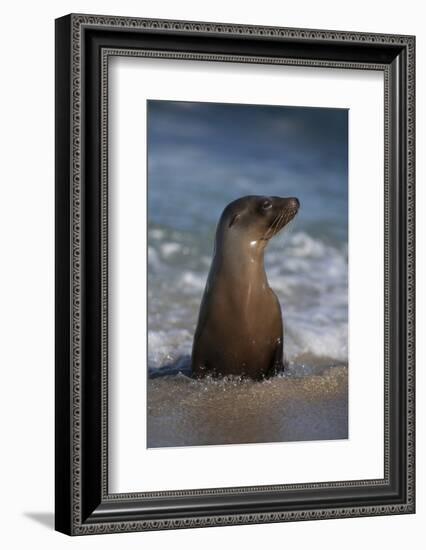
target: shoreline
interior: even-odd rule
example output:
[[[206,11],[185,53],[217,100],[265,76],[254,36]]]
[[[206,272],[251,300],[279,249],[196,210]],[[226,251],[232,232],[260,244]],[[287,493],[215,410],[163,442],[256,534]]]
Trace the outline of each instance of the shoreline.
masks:
[[[300,375],[284,374],[259,382],[248,380],[216,379],[195,380],[182,374],[148,379],[147,444],[148,448],[213,445],[347,439],[348,435],[348,370],[346,366],[321,366],[320,370],[311,374]]]

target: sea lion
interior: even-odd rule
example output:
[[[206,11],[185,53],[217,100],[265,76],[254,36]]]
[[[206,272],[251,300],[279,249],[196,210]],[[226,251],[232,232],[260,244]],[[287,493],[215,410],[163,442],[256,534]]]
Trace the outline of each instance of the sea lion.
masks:
[[[198,378],[209,374],[215,376],[233,375],[258,379],[268,376],[283,368],[283,326],[280,304],[275,294],[269,286],[264,267],[264,251],[270,239],[278,233],[297,213],[300,205],[298,199],[260,196],[246,196],[231,202],[224,210],[217,226],[213,258],[200,308],[198,322],[194,338],[191,362],[193,375]]]

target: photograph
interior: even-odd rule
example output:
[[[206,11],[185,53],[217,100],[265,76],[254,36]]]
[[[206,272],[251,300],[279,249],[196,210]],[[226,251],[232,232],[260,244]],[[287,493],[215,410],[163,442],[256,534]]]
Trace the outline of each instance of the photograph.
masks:
[[[348,136],[349,110],[340,108],[304,107],[147,99],[147,248],[148,252],[147,439],[147,448],[287,442],[348,439],[348,431]]]

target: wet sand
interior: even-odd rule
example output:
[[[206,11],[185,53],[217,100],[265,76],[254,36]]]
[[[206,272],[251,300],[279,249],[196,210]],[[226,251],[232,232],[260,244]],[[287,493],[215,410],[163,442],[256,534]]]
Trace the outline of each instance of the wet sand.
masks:
[[[328,367],[323,366],[312,371],[305,371],[299,367],[291,369],[288,373],[260,382],[236,379],[213,379],[195,380],[181,373],[168,376],[161,376],[148,379],[147,447],[166,447],[300,441],[346,439],[348,435],[348,370],[346,365]]]

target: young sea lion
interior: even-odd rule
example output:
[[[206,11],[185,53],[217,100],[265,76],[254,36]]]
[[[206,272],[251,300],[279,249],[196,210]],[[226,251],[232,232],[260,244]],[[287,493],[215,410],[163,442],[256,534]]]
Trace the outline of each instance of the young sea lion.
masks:
[[[259,379],[282,369],[283,353],[283,328],[280,304],[275,294],[269,286],[264,267],[264,251],[270,239],[278,233],[298,213],[299,203],[298,198],[288,198],[257,196],[247,196],[231,202],[223,212],[217,227],[213,259],[201,304],[192,353],[192,371],[197,378],[207,374],[244,376]]]

